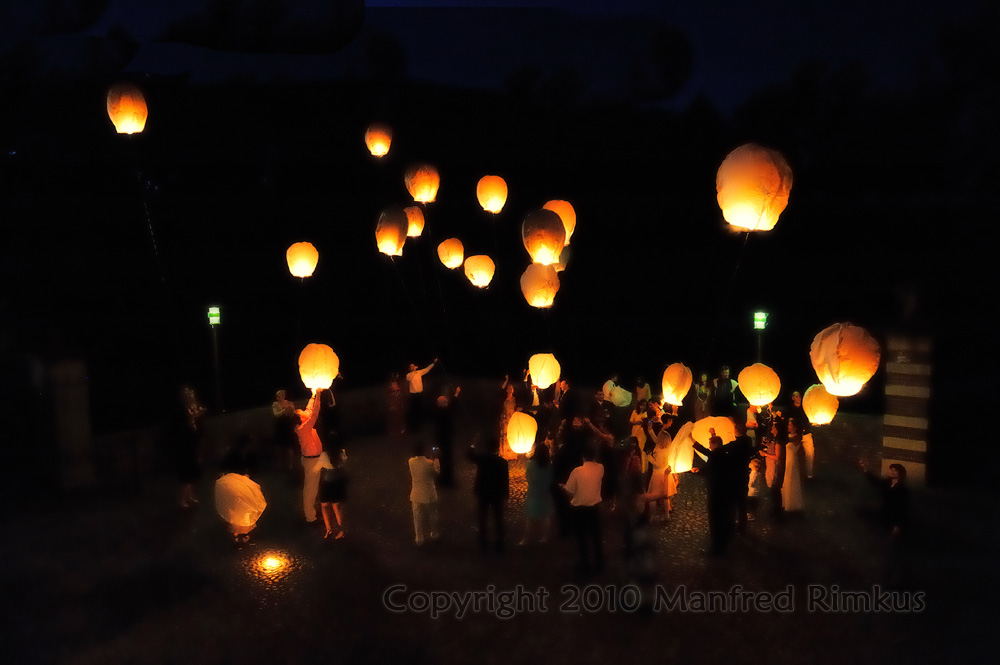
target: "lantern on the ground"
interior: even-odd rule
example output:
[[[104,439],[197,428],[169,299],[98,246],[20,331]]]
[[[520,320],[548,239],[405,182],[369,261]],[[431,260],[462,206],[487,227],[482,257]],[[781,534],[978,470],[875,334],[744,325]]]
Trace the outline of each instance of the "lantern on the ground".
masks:
[[[496,214],[501,211],[506,201],[508,193],[508,188],[506,183],[503,178],[499,176],[487,175],[480,179],[477,186],[477,197],[480,204],[486,211]]]
[[[222,518],[233,526],[239,532],[247,532],[254,526],[266,507],[266,502],[258,484],[245,475],[234,473],[228,473],[218,478],[215,487],[215,503],[217,511]]]
[[[290,246],[286,252],[286,259],[290,273],[296,277],[304,278],[312,275],[317,265],[319,255],[317,250],[310,242],[298,242]]]
[[[662,382],[662,392],[664,402],[676,406],[681,406],[684,398],[690,390],[693,380],[692,371],[687,367],[681,363],[674,363],[667,367],[663,373]]]
[[[576,215],[575,210],[569,202],[562,200],[551,200],[544,204],[543,208],[557,213],[561,220],[564,227],[565,233],[564,245],[569,245],[576,226]]]
[[[426,203],[435,201],[440,182],[439,174],[434,167],[426,164],[421,164],[410,167],[406,172],[404,178],[406,187],[413,199],[418,202]]]
[[[696,441],[707,447],[709,446],[709,440],[711,436],[710,430],[714,429],[717,436],[721,438],[724,444],[730,443],[736,439],[735,425],[731,418],[722,416],[710,416],[701,419],[694,423],[691,435]]]
[[[564,271],[571,256],[571,249],[567,244],[560,253],[559,258],[557,263],[553,264],[554,269],[558,272]]]
[[[825,425],[831,423],[839,407],[839,401],[836,396],[832,395],[820,384],[814,384],[807,389],[802,399],[802,407],[810,423],[814,425]]]
[[[667,464],[670,466],[673,473],[682,473],[690,471],[693,465],[693,461],[695,452],[692,446],[694,442],[692,435],[694,423],[687,422],[680,429],[674,437],[672,438],[667,450]]]
[[[560,281],[554,266],[531,263],[519,279],[522,292],[529,305],[539,308],[548,308],[552,306],[554,298],[560,287]]]
[[[533,262],[548,265],[558,263],[560,253],[565,244],[566,231],[560,216],[551,210],[541,209],[529,213],[522,222],[522,239],[525,247],[531,257]]]
[[[464,247],[461,241],[456,238],[449,238],[440,243],[437,248],[439,259],[444,266],[450,269],[458,268],[462,265],[464,258]]]
[[[389,256],[400,256],[407,237],[409,226],[409,221],[406,213],[403,209],[396,206],[392,206],[382,211],[378,220],[375,234],[377,246],[379,251]]]
[[[737,379],[740,390],[751,405],[760,407],[772,403],[780,391],[780,381],[778,375],[769,367],[761,363],[756,363],[743,369],[739,374]]]
[[[561,371],[560,364],[553,354],[549,353],[533,354],[529,359],[528,368],[532,383],[540,389],[544,389],[549,387],[559,379]]]
[[[727,222],[741,229],[767,231],[774,227],[779,216],[787,205],[792,184],[792,172],[783,156],[776,151],[754,144],[746,144],[730,152],[722,163],[717,173],[717,200]]]
[[[298,361],[300,376],[305,386],[311,390],[320,389],[329,389],[339,373],[339,358],[330,346],[318,343],[310,343],[301,352]]]
[[[117,83],[110,88],[107,95],[107,112],[118,133],[123,134],[142,133],[148,114],[146,103],[142,92],[138,87],[130,83]]]
[[[489,256],[485,255],[475,255],[467,258],[464,263],[465,274],[471,283],[480,288],[484,288],[489,285],[494,275],[495,269],[495,264]]]
[[[830,394],[838,396],[849,396],[857,394],[865,384],[877,371],[880,360],[880,347],[876,340],[864,329],[847,323],[843,324],[838,323],[830,326],[816,335],[811,345],[810,356],[813,367],[820,381]]]
[[[422,209],[418,206],[409,206],[404,209],[408,222],[407,237],[419,237],[422,233],[425,221]]]
[[[391,128],[385,125],[377,124],[372,124],[367,129],[365,133],[365,142],[368,149],[373,156],[380,157],[386,155],[390,147],[392,136],[392,132]]]
[[[525,454],[531,451],[533,447],[537,432],[537,423],[533,417],[523,412],[515,412],[511,416],[507,424],[506,434],[508,443],[512,451],[517,454]]]

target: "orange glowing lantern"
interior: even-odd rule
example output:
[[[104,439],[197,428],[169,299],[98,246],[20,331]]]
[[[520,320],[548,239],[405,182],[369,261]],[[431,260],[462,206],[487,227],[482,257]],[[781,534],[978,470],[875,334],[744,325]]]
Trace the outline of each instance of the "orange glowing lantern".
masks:
[[[415,201],[425,203],[435,201],[440,182],[439,174],[434,167],[426,164],[414,165],[407,170],[404,177],[406,187]]]
[[[477,186],[477,197],[481,206],[487,211],[495,214],[501,211],[506,201],[508,193],[508,188],[504,179],[499,176],[488,175],[480,179]]]
[[[551,210],[559,215],[565,230],[565,237],[564,244],[569,245],[576,226],[576,215],[575,210],[569,202],[562,200],[551,200],[543,205],[543,209]]]
[[[743,369],[739,374],[737,379],[739,388],[750,404],[759,407],[772,403],[780,391],[780,381],[778,375],[769,367],[761,363],[756,363]]]
[[[141,133],[144,128],[148,114],[146,102],[140,88],[130,83],[117,83],[110,88],[107,95],[107,112],[118,133],[123,134]]]
[[[298,361],[300,376],[305,386],[311,390],[322,389],[329,389],[339,373],[339,358],[332,348],[327,345],[318,343],[310,343],[301,352]]]
[[[529,305],[539,308],[550,308],[553,304],[554,298],[560,287],[560,281],[554,266],[531,263],[520,278],[520,283],[522,292]]]
[[[495,264],[489,256],[485,255],[475,255],[467,258],[464,263],[465,273],[470,282],[474,285],[480,288],[484,288],[489,285],[494,275],[495,269]]]
[[[216,509],[220,516],[234,527],[239,527],[238,532],[246,533],[254,527],[267,505],[258,484],[245,475],[234,473],[228,473],[219,477],[215,486],[215,499]]]
[[[507,424],[506,434],[508,443],[512,451],[517,454],[525,454],[531,451],[533,447],[537,432],[537,423],[534,418],[527,414],[522,412],[515,412],[511,416]]]
[[[714,429],[716,433],[722,440],[724,445],[733,442],[736,438],[735,426],[732,418],[721,416],[709,416],[695,422],[691,434],[692,438],[706,447],[708,447],[711,434],[709,430]]]
[[[571,249],[567,244],[560,253],[559,258],[557,263],[553,264],[554,269],[558,272],[564,271],[571,256]]]
[[[392,206],[382,211],[378,220],[375,234],[377,246],[379,251],[389,256],[400,256],[407,237],[409,226],[409,220],[405,211],[398,207]]]
[[[880,348],[878,343],[865,329],[848,323],[842,324],[838,323],[830,326],[816,335],[811,345],[810,356],[812,364],[820,381],[829,393],[836,396],[849,396],[857,394],[878,369],[880,360]]]
[[[693,380],[692,371],[687,367],[681,363],[675,363],[668,366],[663,373],[662,382],[662,392],[664,402],[676,406],[681,406],[684,398],[690,390]]]
[[[290,246],[286,252],[286,259],[290,273],[296,277],[304,278],[312,275],[318,263],[318,252],[314,246],[308,242],[298,242]]]
[[[830,423],[836,414],[839,407],[839,401],[836,396],[831,395],[821,384],[814,384],[807,389],[802,399],[802,407],[810,423],[814,425],[825,425]]]
[[[561,371],[561,367],[558,361],[553,354],[549,353],[533,354],[529,359],[528,368],[532,383],[540,389],[544,389],[549,387],[559,379]]]
[[[792,184],[792,172],[783,156],[776,151],[754,144],[746,144],[729,153],[717,171],[717,199],[726,221],[741,229],[767,231],[774,227],[780,214],[787,205]]]
[[[692,435],[694,423],[687,422],[680,429],[674,437],[672,438],[667,450],[667,464],[670,466],[673,473],[682,473],[690,471],[692,469],[695,452],[692,446],[694,442]]]
[[[558,263],[561,250],[565,246],[566,231],[560,216],[551,210],[541,209],[529,213],[522,222],[522,240],[533,262],[548,265]]]
[[[439,244],[437,249],[439,258],[442,264],[449,269],[455,269],[462,265],[464,258],[464,247],[461,241],[456,238],[449,238]]]
[[[411,206],[404,209],[408,222],[407,237],[419,237],[422,233],[425,221],[422,209],[418,206]]]
[[[365,132],[365,143],[371,154],[376,157],[381,157],[387,154],[389,150],[392,138],[392,131],[390,127],[379,124],[371,124]]]

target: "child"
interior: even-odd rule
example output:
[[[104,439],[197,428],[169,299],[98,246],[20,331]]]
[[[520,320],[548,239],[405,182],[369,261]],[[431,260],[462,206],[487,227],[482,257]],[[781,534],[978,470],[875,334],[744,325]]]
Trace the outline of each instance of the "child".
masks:
[[[325,467],[321,468],[320,477],[319,498],[321,505],[321,511],[326,528],[324,539],[330,538],[332,534],[335,539],[343,539],[345,535],[345,529],[342,504],[346,499],[346,490],[348,481],[345,470],[347,455],[345,450],[341,449],[333,458],[329,468]],[[336,519],[337,530],[334,536],[333,523]]]

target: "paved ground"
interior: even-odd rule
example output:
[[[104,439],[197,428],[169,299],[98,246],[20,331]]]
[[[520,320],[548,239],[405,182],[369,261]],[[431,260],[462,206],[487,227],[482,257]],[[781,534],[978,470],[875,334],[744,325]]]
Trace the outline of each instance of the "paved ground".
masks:
[[[504,555],[477,552],[471,496],[471,464],[459,462],[459,488],[442,493],[443,541],[419,549],[414,546],[408,497],[407,443],[372,437],[351,441],[350,535],[343,542],[322,541],[322,529],[306,527],[299,516],[298,489],[273,466],[258,475],[269,502],[250,547],[235,549],[211,505],[211,483],[201,486],[202,507],[185,513],[174,508],[175,488],[168,477],[153,477],[139,491],[75,500],[57,508],[11,511],[1,546],[4,585],[2,663],[443,663],[596,662],[775,663],[996,662],[990,631],[996,620],[998,538],[969,528],[977,518],[967,507],[982,505],[988,525],[998,525],[996,505],[984,495],[936,490],[918,491],[913,513],[917,524],[909,592],[924,592],[925,609],[912,613],[807,611],[808,584],[867,592],[882,582],[883,538],[868,512],[876,507],[877,496],[848,461],[873,454],[877,442],[829,440],[821,450],[817,479],[806,487],[806,515],[778,525],[763,515],[725,558],[707,559],[704,481],[689,474],[681,484],[674,520],[655,527],[659,585],[671,594],[682,584],[690,590],[726,591],[735,585],[757,592],[793,591],[794,611],[683,612],[676,608],[646,616],[607,607],[607,593],[617,599],[626,582],[622,573],[622,533],[616,515],[605,515],[606,573],[583,581],[572,573],[573,542],[562,540],[519,549],[523,484],[515,483],[507,517],[510,547]],[[505,621],[487,609],[433,619],[425,612],[392,613],[383,604],[383,592],[395,585],[407,586],[395,601],[414,591],[548,590],[547,610],[525,611]],[[562,602],[573,599],[563,584],[605,586],[588,594],[594,610],[560,611]],[[265,572],[257,564],[268,556],[287,558],[289,565],[281,572]]]

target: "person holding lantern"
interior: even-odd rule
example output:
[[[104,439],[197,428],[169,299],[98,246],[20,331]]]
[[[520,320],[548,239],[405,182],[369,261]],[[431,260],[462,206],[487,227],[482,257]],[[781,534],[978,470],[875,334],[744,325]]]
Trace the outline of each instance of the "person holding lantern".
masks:
[[[646,425],[650,440],[655,442],[653,449],[646,456],[649,465],[652,469],[646,492],[646,501],[650,503],[654,502],[658,504],[661,514],[661,520],[669,519],[672,512],[671,499],[677,492],[675,478],[668,460],[668,449],[672,441],[672,437],[663,424],[657,421],[649,421]]]
[[[730,467],[732,462],[723,446],[723,442],[713,427],[710,431],[709,448],[696,441],[692,444],[693,448],[708,459],[701,472],[707,474],[708,500],[707,504],[711,549],[711,554],[715,556],[723,555],[731,539],[734,526],[734,506]]]
[[[422,369],[418,369],[417,365],[412,362],[409,366],[409,371],[405,376],[408,387],[407,418],[407,425],[410,432],[416,433],[422,424],[423,408],[423,377],[439,362],[437,357],[431,364]]]
[[[811,425],[802,405],[802,396],[800,392],[796,391],[791,394],[792,405],[788,410],[788,416],[790,420],[794,420],[802,436],[802,446],[805,456],[805,472],[808,479],[813,479],[814,463],[814,447],[813,436],[811,430]]]
[[[501,387],[504,394],[504,399],[500,419],[498,441],[499,439],[501,447],[500,452],[501,457],[508,460],[515,459],[516,455],[511,449],[507,440],[507,430],[508,424],[513,414],[519,409],[513,383],[509,381],[509,375],[505,375],[505,379]]]
[[[306,522],[310,524],[317,522],[318,518],[316,507],[321,472],[325,468],[332,468],[331,463],[324,453],[321,441],[315,427],[320,414],[322,389],[313,389],[312,395],[305,409],[296,410],[301,423],[295,428],[301,451],[301,461],[304,473],[303,488],[303,510]]]

